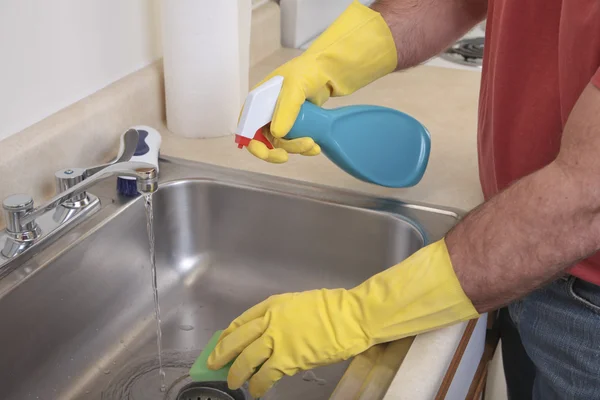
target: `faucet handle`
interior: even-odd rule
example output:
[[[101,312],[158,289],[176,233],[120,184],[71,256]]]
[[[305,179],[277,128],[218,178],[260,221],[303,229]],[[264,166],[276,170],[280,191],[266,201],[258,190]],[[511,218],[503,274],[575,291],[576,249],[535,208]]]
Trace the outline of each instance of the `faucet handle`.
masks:
[[[82,168],[67,168],[55,172],[56,189],[57,193],[61,193],[67,190],[71,187],[81,182],[85,178],[85,174],[86,170]]]
[[[100,171],[110,166],[120,162],[129,161],[133,156],[137,148],[139,137],[139,132],[135,129],[131,128],[122,134],[120,140],[120,148],[117,157],[109,163],[88,168],[69,168],[60,170],[55,172],[56,190],[57,195],[64,192],[86,179],[94,175]],[[87,194],[85,192],[75,195],[63,204],[68,207],[79,207],[87,204],[88,200]]]
[[[1,255],[9,259],[18,253],[23,251],[32,245],[34,242],[42,233],[40,228],[35,221],[27,222],[23,222],[25,218],[34,208],[34,202],[31,196],[24,194],[16,194],[6,197],[2,203],[6,225],[6,231],[7,239],[4,243],[3,247],[0,251]]]
[[[58,194],[66,191],[81,182],[86,178],[86,169],[82,168],[67,168],[55,172],[56,192]],[[68,207],[78,207],[86,205],[89,201],[86,192],[81,192],[71,197],[71,198],[63,204]]]
[[[33,199],[30,195],[24,194],[16,194],[8,196],[4,199],[3,204],[3,208],[6,210],[10,210],[25,211],[28,209],[33,207]]]
[[[22,225],[22,218],[26,216],[34,207],[34,202],[32,196],[25,194],[14,194],[4,199],[3,203],[3,207],[6,224],[6,228],[7,232],[24,236],[27,238],[32,238],[36,237],[38,232],[35,222],[32,222]]]
[[[84,178],[88,178],[93,175],[105,168],[111,165],[121,162],[129,161],[134,155],[138,145],[139,137],[139,133],[135,128],[130,128],[125,132],[121,135],[120,142],[120,146],[119,151],[117,157],[113,160],[106,164],[100,165],[94,167],[86,168]]]

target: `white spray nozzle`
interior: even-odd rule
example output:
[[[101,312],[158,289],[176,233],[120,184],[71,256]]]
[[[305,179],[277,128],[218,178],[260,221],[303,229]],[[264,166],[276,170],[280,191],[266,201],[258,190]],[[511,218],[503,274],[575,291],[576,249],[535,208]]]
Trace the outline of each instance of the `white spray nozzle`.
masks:
[[[253,90],[247,95],[236,132],[236,142],[241,146],[246,145],[249,140],[254,138],[256,132],[272,120],[277,102],[283,83],[283,76],[275,76]]]

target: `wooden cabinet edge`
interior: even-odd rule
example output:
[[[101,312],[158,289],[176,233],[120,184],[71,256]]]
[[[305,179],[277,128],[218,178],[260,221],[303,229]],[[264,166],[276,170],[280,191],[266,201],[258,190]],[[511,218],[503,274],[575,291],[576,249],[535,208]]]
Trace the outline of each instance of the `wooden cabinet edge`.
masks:
[[[496,319],[495,313],[490,313],[488,316],[484,351],[479,362],[478,367],[471,382],[467,396],[465,400],[475,400],[480,399],[483,393],[487,376],[488,367],[493,357],[498,344],[499,338],[498,329],[495,323]],[[479,320],[475,319],[468,322],[464,332],[459,343],[437,393],[435,400],[444,400],[455,376],[464,354]]]
[[[444,400],[454,378],[463,356],[479,319],[475,319],[468,322],[464,332],[452,358],[448,368],[436,395],[435,400]]]

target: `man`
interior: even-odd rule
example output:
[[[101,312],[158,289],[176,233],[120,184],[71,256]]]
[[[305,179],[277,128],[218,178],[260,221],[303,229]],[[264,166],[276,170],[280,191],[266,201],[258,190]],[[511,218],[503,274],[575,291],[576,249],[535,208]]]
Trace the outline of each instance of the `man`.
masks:
[[[600,0],[379,0],[370,9],[355,1],[306,52],[272,72],[285,78],[271,129],[274,151],[255,141],[248,148],[253,155],[270,162],[286,162],[289,152],[312,155],[321,151],[311,139],[282,140],[293,124],[300,106],[306,99],[320,105],[331,96],[344,96],[395,70],[409,68],[434,56],[487,16],[486,42],[479,108],[479,145],[480,177],[486,201],[452,229],[445,238],[422,249],[408,259],[372,277],[352,290],[319,290],[274,296],[245,312],[226,329],[208,363],[215,369],[237,356],[228,376],[229,385],[235,389],[249,379],[250,391],[258,397],[284,375],[349,358],[374,345],[469,319],[509,304],[508,331],[504,348],[509,391],[514,398],[555,399],[600,399],[600,257],[594,256],[600,245]]]

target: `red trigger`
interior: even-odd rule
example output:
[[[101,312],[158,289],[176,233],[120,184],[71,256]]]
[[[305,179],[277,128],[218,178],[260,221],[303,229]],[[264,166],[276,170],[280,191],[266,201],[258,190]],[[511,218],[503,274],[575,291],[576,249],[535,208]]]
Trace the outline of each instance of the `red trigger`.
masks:
[[[262,132],[263,128],[259,128],[256,132],[253,138],[253,139],[261,142],[267,146],[267,148],[272,149],[274,148],[270,141],[266,138]],[[236,135],[235,139],[235,143],[238,144],[238,148],[242,148],[249,145],[250,141],[251,140],[247,138],[240,135]]]
[[[266,138],[262,132],[262,129],[264,128],[261,128],[256,131],[256,132],[253,139],[261,142],[267,146],[267,148],[272,149],[274,148],[270,141]]]

